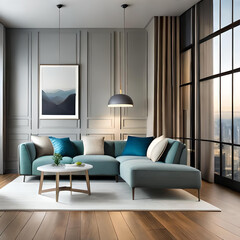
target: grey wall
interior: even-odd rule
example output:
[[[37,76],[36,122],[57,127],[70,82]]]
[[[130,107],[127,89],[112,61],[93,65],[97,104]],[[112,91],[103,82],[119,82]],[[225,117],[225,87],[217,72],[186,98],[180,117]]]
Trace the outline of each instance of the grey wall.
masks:
[[[126,68],[127,72],[124,84],[124,88],[133,99],[134,103],[134,108],[120,110],[107,107],[108,100],[114,93],[119,91],[120,71],[119,65],[122,53],[122,35],[119,30],[109,29],[62,29],[61,36],[61,64],[80,64],[80,120],[39,120],[38,111],[38,70],[39,64],[58,64],[58,31],[54,29],[7,29],[7,124],[7,156],[5,162],[5,172],[16,172],[18,167],[18,158],[17,147],[20,143],[30,141],[31,134],[38,135],[50,135],[58,137],[63,137],[68,136],[73,140],[80,139],[82,135],[94,135],[103,136],[108,140],[113,140],[124,139],[129,135],[146,136],[147,106],[147,32],[143,29],[135,29],[127,30],[126,39]]]
[[[147,128],[147,135],[149,136],[153,136],[153,124],[154,104],[154,18],[152,18],[152,19],[149,23],[146,28],[148,39],[148,67],[147,65],[148,71],[148,109]]]

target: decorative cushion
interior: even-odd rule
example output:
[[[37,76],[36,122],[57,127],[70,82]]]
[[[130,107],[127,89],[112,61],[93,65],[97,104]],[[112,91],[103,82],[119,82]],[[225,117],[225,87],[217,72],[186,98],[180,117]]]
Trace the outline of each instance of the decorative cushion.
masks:
[[[66,156],[73,157],[77,155],[77,151],[74,145],[70,140],[69,138],[61,138],[49,137],[49,139],[50,139],[54,149],[54,153],[57,153],[63,155],[61,156]]]
[[[152,141],[147,150],[147,156],[150,160],[151,158],[151,154],[153,149],[158,143],[164,139],[164,138],[163,134],[162,136],[156,138]]]
[[[140,137],[128,136],[127,142],[123,152],[122,155],[123,156],[129,155],[132,156],[146,156],[146,154],[148,147],[153,140],[153,137]]]
[[[153,148],[151,152],[151,154],[150,159],[154,162],[159,161],[159,160],[163,154],[167,147],[168,143],[168,139],[164,138],[164,139],[158,142]]]
[[[36,158],[43,156],[49,155],[53,155],[53,147],[50,140],[47,136],[31,136],[31,139],[35,146],[36,150]]]
[[[82,137],[84,148],[84,155],[104,155],[104,137],[88,136],[84,136]]]

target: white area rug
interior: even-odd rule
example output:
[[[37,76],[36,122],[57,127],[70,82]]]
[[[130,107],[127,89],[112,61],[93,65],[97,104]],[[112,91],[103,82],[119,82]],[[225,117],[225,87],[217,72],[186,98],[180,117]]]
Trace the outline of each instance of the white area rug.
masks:
[[[116,182],[112,180],[90,180],[91,188],[91,195],[79,193],[71,193],[68,191],[63,191],[59,193],[59,202],[55,202],[55,192],[42,193],[44,194],[38,196],[39,179],[35,177],[27,177],[27,181],[23,184],[22,177],[19,177],[1,189],[0,190],[0,210],[84,210],[107,210],[111,211],[126,210],[145,211],[143,210],[174,211],[220,211],[220,209],[202,200],[198,202],[196,197],[185,191],[180,189],[157,190],[136,188],[135,191],[135,200],[131,200],[131,188],[124,182]],[[86,182],[83,180],[73,180],[73,188],[86,189]],[[55,180],[44,180],[43,189],[48,188],[55,188]],[[69,186],[69,182],[66,180],[60,180],[60,186]]]

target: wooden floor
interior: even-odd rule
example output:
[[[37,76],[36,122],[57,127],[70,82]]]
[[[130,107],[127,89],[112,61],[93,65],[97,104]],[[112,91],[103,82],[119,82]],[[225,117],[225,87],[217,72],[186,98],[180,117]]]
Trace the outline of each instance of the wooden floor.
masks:
[[[73,211],[71,212],[65,211],[33,212],[27,211],[10,211],[0,212],[0,239],[20,239],[24,240],[33,239],[45,240],[50,239],[54,239],[58,240],[65,239],[76,239],[91,240],[100,239],[104,240],[113,239],[119,239],[123,240],[134,239],[141,239],[145,240],[152,239],[161,239],[165,240],[172,239],[187,239],[202,240],[207,239],[211,240],[218,239],[227,239],[229,240],[240,239],[240,194],[218,185],[204,182],[201,193],[201,198],[209,202],[222,209],[222,212],[135,212],[131,211],[115,212],[81,212]],[[0,175],[0,188],[2,187],[17,177],[17,175],[11,174],[6,175]],[[196,191],[188,191],[196,195]]]

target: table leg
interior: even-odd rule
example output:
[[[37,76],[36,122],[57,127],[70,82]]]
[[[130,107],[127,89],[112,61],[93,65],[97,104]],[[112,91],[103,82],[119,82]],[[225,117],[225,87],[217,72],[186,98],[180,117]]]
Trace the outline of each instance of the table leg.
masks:
[[[42,189],[44,176],[44,172],[41,172],[40,182],[39,187],[39,194],[43,193],[42,192]]]
[[[88,191],[88,195],[91,195],[90,186],[90,184],[88,171],[87,169],[85,172],[87,187]]]
[[[56,173],[56,202],[58,202],[59,194],[59,173]]]
[[[70,179],[70,183],[71,193],[72,195],[72,174],[70,173],[69,177]]]

